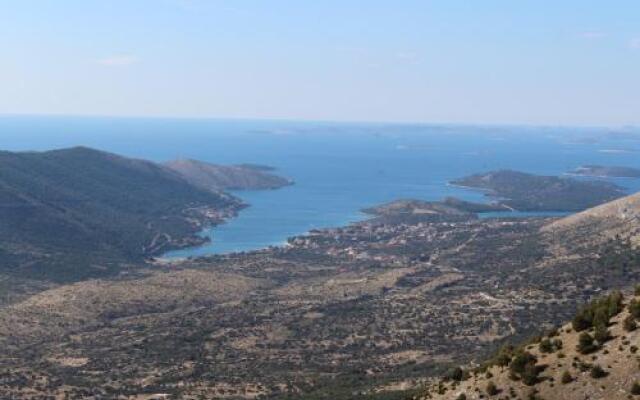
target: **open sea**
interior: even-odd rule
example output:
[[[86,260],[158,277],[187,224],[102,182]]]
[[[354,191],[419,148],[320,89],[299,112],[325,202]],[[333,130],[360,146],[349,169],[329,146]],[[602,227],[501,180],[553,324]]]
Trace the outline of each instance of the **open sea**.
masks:
[[[192,158],[220,164],[256,163],[274,166],[277,173],[295,180],[295,185],[278,190],[233,192],[252,206],[240,212],[240,217],[202,233],[213,238],[209,245],[168,253],[168,257],[183,257],[257,249],[284,243],[288,237],[305,233],[311,229],[344,225],[365,218],[360,209],[400,198],[437,200],[450,195],[473,201],[487,201],[482,193],[446,185],[450,180],[474,173],[498,169],[513,169],[536,174],[560,175],[584,164],[640,167],[640,131],[630,129],[547,127],[424,125],[232,120],[2,116],[0,120],[0,149],[13,151],[42,150],[83,145],[128,156],[160,161],[182,158]],[[640,191],[640,179],[618,179],[610,179],[632,192]]]

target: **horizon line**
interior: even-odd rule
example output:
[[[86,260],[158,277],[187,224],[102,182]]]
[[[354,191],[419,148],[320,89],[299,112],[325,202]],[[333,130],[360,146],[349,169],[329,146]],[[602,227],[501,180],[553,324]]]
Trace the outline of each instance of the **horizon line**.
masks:
[[[569,123],[528,123],[506,122],[454,122],[432,121],[405,121],[383,120],[340,120],[282,117],[226,117],[216,116],[146,115],[108,114],[84,114],[62,113],[0,113],[0,118],[32,117],[37,118],[76,118],[99,119],[180,120],[223,121],[240,121],[303,123],[337,124],[354,125],[434,126],[455,127],[502,127],[537,128],[541,129],[548,128],[570,128],[593,129],[629,129],[633,130],[640,129],[640,123],[622,124],[591,124]]]

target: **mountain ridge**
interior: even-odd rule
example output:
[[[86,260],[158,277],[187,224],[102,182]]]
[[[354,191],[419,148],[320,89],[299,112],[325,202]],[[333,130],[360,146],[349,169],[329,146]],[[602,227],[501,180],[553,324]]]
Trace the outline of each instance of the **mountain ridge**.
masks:
[[[46,276],[53,278],[101,275],[106,271],[117,270],[116,263],[131,261],[140,261],[146,256],[158,254],[167,249],[198,244],[205,240],[195,235],[204,226],[218,223],[235,215],[238,210],[246,206],[241,200],[221,190],[207,190],[190,182],[182,175],[164,166],[150,161],[130,158],[82,146],[39,152],[0,152],[0,217],[4,223],[0,226],[0,269],[8,273],[29,276]]]
[[[210,191],[231,190],[255,190],[276,189],[293,184],[291,180],[281,177],[270,172],[270,170],[263,166],[238,165],[234,166],[224,166],[191,159],[179,159],[162,164],[181,176],[186,180],[196,186]]]

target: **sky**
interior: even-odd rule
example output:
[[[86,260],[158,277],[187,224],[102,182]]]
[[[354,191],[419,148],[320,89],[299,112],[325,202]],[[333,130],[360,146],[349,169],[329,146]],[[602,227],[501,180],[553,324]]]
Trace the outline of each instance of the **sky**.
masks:
[[[355,121],[623,126],[640,124],[640,3],[636,0],[605,1],[573,0],[187,0],[0,0],[0,114],[41,114],[280,119]]]

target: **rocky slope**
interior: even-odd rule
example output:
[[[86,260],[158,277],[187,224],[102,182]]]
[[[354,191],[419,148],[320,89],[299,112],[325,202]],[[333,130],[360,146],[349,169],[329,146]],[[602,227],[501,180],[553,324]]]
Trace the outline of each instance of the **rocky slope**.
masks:
[[[640,330],[636,327],[640,313],[640,297],[631,296],[616,307],[613,302],[607,304],[608,311],[597,311],[592,322],[580,322],[583,315],[579,314],[574,321],[516,348],[504,348],[484,365],[466,370],[454,369],[443,379],[430,385],[418,399],[449,399],[453,400],[490,399],[535,399],[558,400],[609,399],[630,399],[640,396],[640,353]],[[600,324],[594,321],[598,314],[610,313],[612,317],[605,316]],[[595,308],[591,305],[584,308],[591,311]]]
[[[585,245],[592,242],[603,242],[608,240],[617,239],[627,240],[636,245],[640,244],[640,192],[602,205],[568,217],[559,220],[543,228],[544,232],[560,237],[564,237],[566,242]]]

